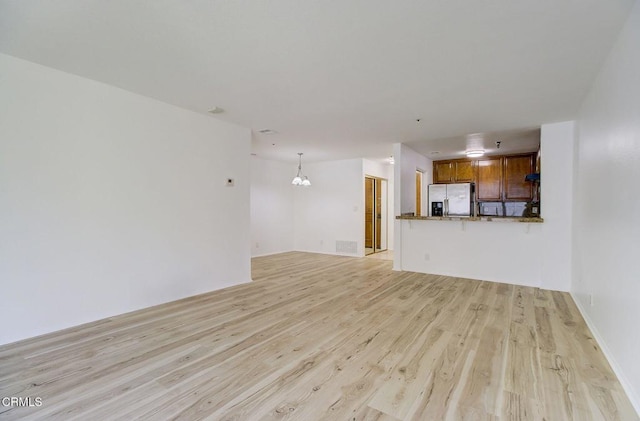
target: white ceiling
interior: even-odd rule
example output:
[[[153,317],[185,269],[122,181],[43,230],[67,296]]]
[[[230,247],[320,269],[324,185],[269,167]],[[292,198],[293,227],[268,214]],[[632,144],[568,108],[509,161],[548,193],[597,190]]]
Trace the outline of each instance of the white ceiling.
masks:
[[[537,151],[540,145],[540,128],[531,128],[529,129],[506,130],[497,132],[474,133],[463,136],[455,136],[447,138],[431,139],[428,141],[414,141],[406,142],[411,148],[429,158],[435,160],[454,158],[466,158],[465,150],[484,150],[486,155],[492,155],[515,154],[519,153]]]
[[[0,52],[107,83],[204,114],[216,105],[226,112],[210,116],[254,129],[253,150],[260,157],[296,161],[296,152],[305,152],[305,161],[362,157],[377,158],[390,156],[393,142],[407,142],[420,151],[446,150],[447,142],[463,142],[468,134],[539,127],[542,123],[572,119],[631,8],[635,0],[438,0],[241,0],[145,0],[0,0]],[[268,128],[279,133],[265,136],[256,132]]]

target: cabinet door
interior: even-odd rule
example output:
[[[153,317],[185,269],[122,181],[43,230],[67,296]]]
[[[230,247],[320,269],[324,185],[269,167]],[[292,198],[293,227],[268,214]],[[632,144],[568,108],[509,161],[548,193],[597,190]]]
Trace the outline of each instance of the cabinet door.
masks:
[[[525,180],[525,176],[533,172],[534,160],[533,155],[520,155],[516,156],[506,156],[504,159],[504,200],[515,200],[530,201],[533,197],[533,183]]]
[[[433,164],[433,177],[434,183],[450,183],[453,181],[452,164],[450,161],[434,161]]]
[[[495,201],[502,200],[502,157],[497,157],[495,158],[486,158],[477,160],[476,197],[478,201]]]
[[[457,183],[474,182],[474,161],[468,160],[469,161],[464,161],[457,161],[453,162],[454,177],[454,181]]]

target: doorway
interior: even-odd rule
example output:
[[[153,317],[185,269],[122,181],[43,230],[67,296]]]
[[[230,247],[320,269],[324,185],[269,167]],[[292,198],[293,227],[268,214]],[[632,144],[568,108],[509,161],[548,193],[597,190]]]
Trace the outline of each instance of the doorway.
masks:
[[[416,210],[415,215],[418,216],[422,216],[422,190],[423,172],[419,170],[416,170]]]
[[[387,208],[387,180],[380,178],[369,176],[365,176],[365,255],[367,255],[387,250],[388,235],[387,230],[388,209]]]

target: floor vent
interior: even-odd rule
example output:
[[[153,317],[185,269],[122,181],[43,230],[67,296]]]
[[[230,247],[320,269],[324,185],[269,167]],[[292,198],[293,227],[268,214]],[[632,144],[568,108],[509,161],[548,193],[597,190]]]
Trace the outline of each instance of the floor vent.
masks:
[[[336,252],[339,253],[357,254],[357,247],[358,243],[355,241],[336,241]]]

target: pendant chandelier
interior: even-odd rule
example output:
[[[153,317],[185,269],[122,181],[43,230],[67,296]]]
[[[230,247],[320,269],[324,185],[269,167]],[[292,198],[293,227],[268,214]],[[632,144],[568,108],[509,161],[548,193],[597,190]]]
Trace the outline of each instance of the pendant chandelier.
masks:
[[[297,174],[292,180],[292,184],[296,186],[304,186],[306,187],[311,185],[311,184],[307,176],[302,175],[301,168],[301,158],[303,154],[304,153],[298,153],[299,157],[299,162]]]

